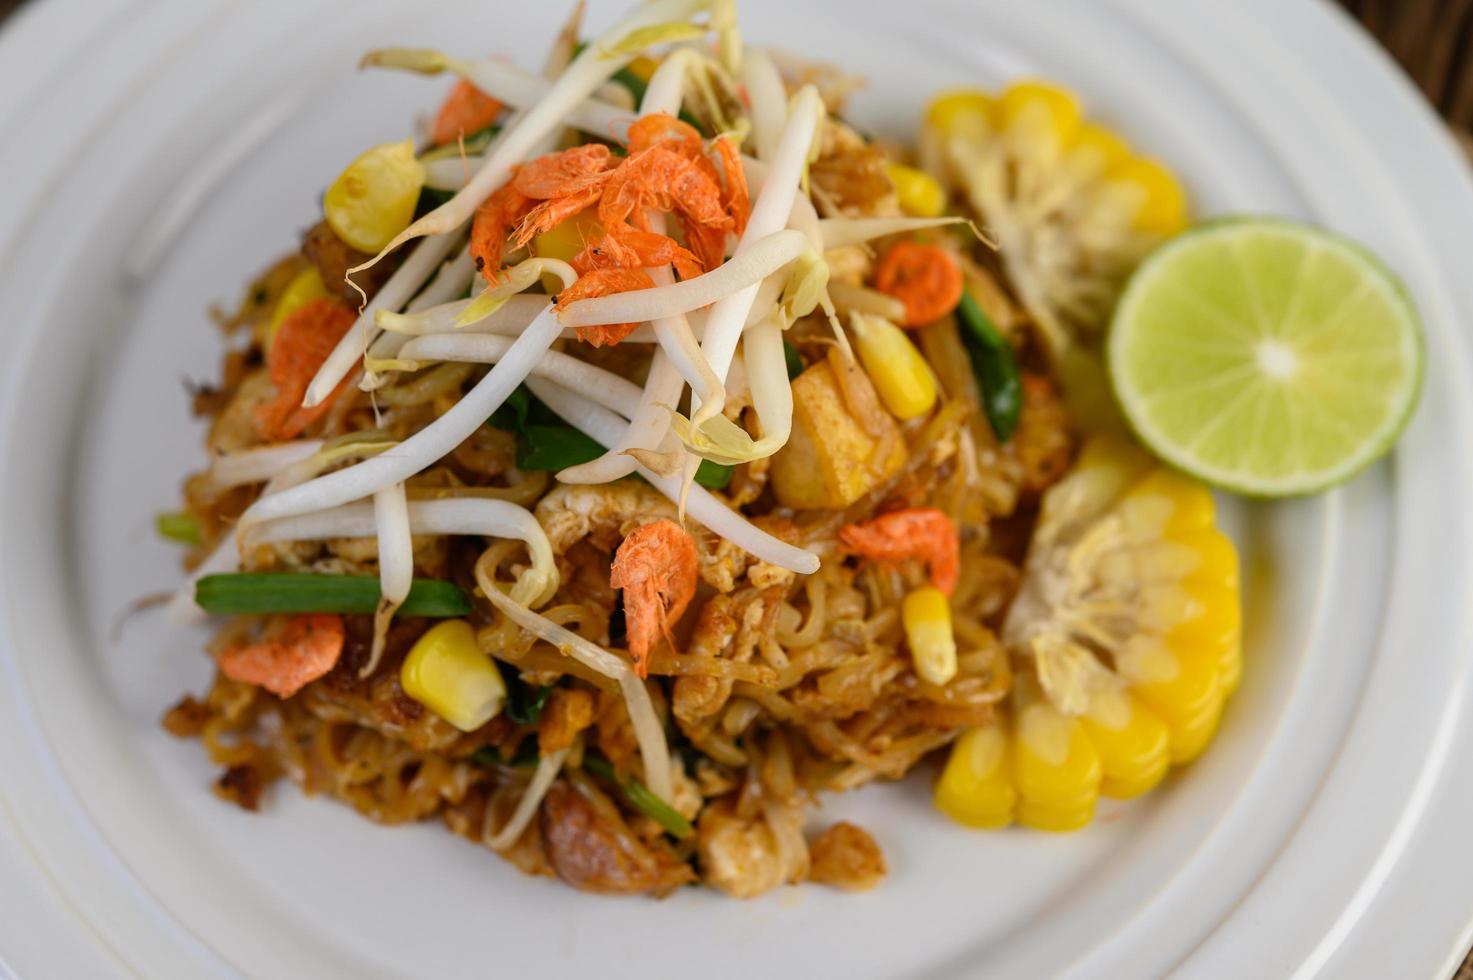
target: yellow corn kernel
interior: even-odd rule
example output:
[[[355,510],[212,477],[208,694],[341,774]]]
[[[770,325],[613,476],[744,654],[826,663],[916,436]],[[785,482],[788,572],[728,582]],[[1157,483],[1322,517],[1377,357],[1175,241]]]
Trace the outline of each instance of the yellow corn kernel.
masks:
[[[603,229],[596,219],[596,208],[589,208],[533,238],[531,253],[538,257],[551,258],[569,262],[582,251],[587,243],[603,234]],[[555,295],[562,287],[562,279],[552,273],[542,273],[541,280],[544,290],[550,295]]]
[[[1189,532],[1212,528],[1216,524],[1215,505],[1210,491],[1199,482],[1169,469],[1158,467],[1138,481],[1121,500],[1120,513],[1126,525],[1127,536],[1136,541],[1167,537],[1175,538]]]
[[[1233,552],[1231,570],[1219,574],[1232,576],[1233,582],[1215,581],[1203,574],[1194,574],[1182,583],[1182,589],[1192,597],[1194,615],[1173,628],[1167,637],[1167,642],[1175,647],[1198,650],[1218,664],[1220,686],[1224,697],[1235,690],[1241,678],[1242,665],[1241,640],[1241,603],[1237,579],[1236,556]]]
[[[1096,123],[1086,121],[1078,131],[1068,152],[1068,162],[1073,172],[1082,179],[1095,179],[1131,156],[1129,145],[1114,132]]]
[[[1206,745],[1215,731],[1224,696],[1220,682],[1218,658],[1208,651],[1183,644],[1169,644],[1158,637],[1142,634],[1128,641],[1116,656],[1117,671],[1132,685],[1132,692],[1164,721],[1171,736],[1171,755],[1173,763],[1183,763],[1195,757]]]
[[[478,647],[473,629],[466,620],[453,619],[439,623],[420,637],[402,663],[400,681],[405,693],[460,730],[469,732],[479,728],[499,713],[506,699],[506,689],[496,664]]]
[[[1182,611],[1162,616],[1162,621],[1170,619],[1171,625],[1164,632],[1171,645],[1192,645],[1216,650],[1225,639],[1239,636],[1241,628],[1241,609],[1237,589],[1186,580],[1174,591],[1187,598]],[[1142,597],[1151,603],[1156,591],[1148,588]],[[1165,604],[1174,608],[1178,598],[1174,596]]]
[[[1180,534],[1171,539],[1175,544],[1191,549],[1197,559],[1186,576],[1192,585],[1214,586],[1237,592],[1240,587],[1240,577],[1238,557],[1234,544],[1226,535],[1214,528],[1209,528]]]
[[[629,72],[642,81],[648,83],[659,66],[660,62],[647,56],[640,56],[631,61],[626,67]]]
[[[895,416],[903,421],[928,413],[936,403],[938,392],[935,377],[930,367],[903,330],[884,318],[856,313],[851,316],[851,331],[854,335],[861,363],[885,406]]]
[[[1038,147],[1056,155],[1073,142],[1082,124],[1083,114],[1078,98],[1070,91],[1054,83],[1038,80],[1023,80],[1010,85],[1000,99],[997,112],[999,127],[1004,133],[1026,140],[1042,140]]]
[[[1130,157],[1110,169],[1105,176],[1107,180],[1134,188],[1140,202],[1134,216],[1133,227],[1138,231],[1161,236],[1173,235],[1185,229],[1188,223],[1188,210],[1185,192],[1176,178],[1164,165],[1154,159],[1143,157]]]
[[[946,206],[946,194],[939,182],[922,170],[894,162],[886,162],[885,169],[896,191],[899,205],[906,214],[919,217],[934,217],[942,214]]]
[[[959,823],[978,828],[997,828],[1006,826],[1012,821],[1017,795],[1012,783],[1009,738],[1003,726],[999,724],[968,730],[955,743],[934,792],[933,802],[937,809]]]
[[[326,191],[323,204],[325,220],[341,240],[361,252],[377,253],[410,224],[425,180],[425,167],[415,158],[413,141],[384,144],[365,151],[346,168]]]
[[[1230,695],[1236,691],[1241,680],[1243,668],[1241,636],[1235,636],[1223,644],[1218,656],[1219,672],[1219,682],[1225,697]]]
[[[966,129],[975,133],[989,128],[993,118],[996,101],[991,95],[976,89],[953,89],[942,92],[932,100],[927,111],[927,123],[945,137]]]
[[[940,590],[932,586],[925,586],[913,590],[905,596],[902,602],[902,623],[916,672],[923,680],[936,685],[946,685],[957,673],[957,653],[948,598]]]
[[[1065,831],[1083,827],[1092,819],[1102,777],[1101,761],[1097,750],[1078,720],[1064,715],[1045,701],[1024,705],[1018,713],[1014,732],[1013,775],[1018,797],[1016,813],[1019,822],[1042,830]]]
[[[329,298],[329,294],[315,265],[309,265],[293,277],[282,292],[275,307],[263,338],[263,346],[268,349],[283,321],[292,313],[312,300]]]
[[[1140,701],[1124,690],[1117,689],[1097,693],[1091,702],[1090,709],[1080,720],[1100,756],[1103,776],[1100,793],[1113,798],[1131,798],[1149,791],[1163,778],[1171,763],[1170,737],[1166,724]]]

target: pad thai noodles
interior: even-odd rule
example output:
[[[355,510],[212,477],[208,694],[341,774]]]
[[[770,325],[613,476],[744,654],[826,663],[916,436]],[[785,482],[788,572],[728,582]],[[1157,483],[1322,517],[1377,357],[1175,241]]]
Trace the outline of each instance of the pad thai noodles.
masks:
[[[389,48],[367,52],[363,68],[441,77],[449,92],[417,134],[362,151],[325,191],[318,222],[217,320],[230,342],[219,379],[195,391],[193,412],[209,420],[207,465],[184,482],[183,511],[160,517],[161,532],[189,543],[189,579],[169,607],[181,622],[215,622],[213,686],[167,711],[166,729],[204,742],[221,797],[255,811],[281,776],[387,825],[433,819],[517,866],[591,892],[663,894],[696,881],[741,898],[806,880],[865,890],[886,876],[885,853],[865,828],[821,819],[823,794],[893,780],[934,759],[936,808],[962,824],[1072,830],[1091,822],[1098,797],[1142,794],[1207,744],[1238,671],[1236,560],[1200,484],[1159,467],[1121,435],[1098,369],[1100,326],[1132,265],[1186,222],[1186,202],[1170,173],[1085,116],[1075,95],[1045,81],[945,92],[924,109],[914,144],[884,143],[845,120],[845,100],[861,79],[742,41],[733,5],[722,0],[651,0],[586,40],[577,10],[536,72],[494,57]]]

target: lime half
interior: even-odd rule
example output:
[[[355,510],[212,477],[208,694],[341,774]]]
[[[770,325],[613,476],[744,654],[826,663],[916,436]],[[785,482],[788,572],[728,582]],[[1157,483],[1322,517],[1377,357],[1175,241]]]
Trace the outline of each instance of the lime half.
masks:
[[[1319,229],[1280,219],[1241,218],[1216,221],[1173,239],[1148,257],[1130,280],[1117,305],[1107,342],[1108,369],[1123,411],[1138,436],[1164,460],[1212,484],[1254,496],[1276,497],[1314,492],[1346,480],[1386,452],[1403,429],[1418,398],[1423,372],[1422,333],[1416,311],[1400,281],[1375,257],[1356,244]]]

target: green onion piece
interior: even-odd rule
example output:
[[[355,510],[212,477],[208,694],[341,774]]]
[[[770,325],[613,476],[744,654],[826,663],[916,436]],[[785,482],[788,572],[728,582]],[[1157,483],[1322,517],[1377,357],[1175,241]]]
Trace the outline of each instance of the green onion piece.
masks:
[[[488,421],[491,426],[508,432],[517,433],[528,423],[536,399],[524,385],[518,385],[508,397],[504,403],[493,412]]]
[[[730,483],[733,476],[735,467],[727,464],[720,464],[703,459],[698,466],[694,479],[697,484],[712,489],[725,489]]]
[[[493,139],[501,131],[501,124],[497,122],[465,135],[463,139],[444,144],[430,149],[418,156],[422,162],[445,158],[457,158],[461,156],[461,148],[463,142],[465,154],[471,156],[482,154],[488,147]]]
[[[518,677],[508,678],[508,696],[506,704],[506,711],[509,718],[516,723],[524,725],[532,725],[538,722],[541,712],[553,689],[553,685],[541,685],[534,687],[524,682]]]
[[[633,778],[619,779],[609,761],[596,753],[585,752],[581,766],[589,772],[614,783],[629,804],[653,819],[667,832],[678,839],[684,839],[692,833],[693,829],[689,821],[654,794],[644,784]]]
[[[1022,388],[1018,365],[1012,347],[968,292],[964,292],[958,307],[961,339],[970,356],[974,375],[981,389],[983,406],[991,427],[1000,442],[1007,442],[1017,429],[1022,406]]]
[[[421,189],[414,212],[415,220],[431,212],[452,198],[456,192],[452,190],[426,186]]]
[[[381,596],[379,578],[367,576],[348,576],[304,573],[234,573],[203,576],[196,584],[196,602],[208,612],[225,614],[326,613],[373,614]],[[399,608],[400,615],[443,618],[463,616],[471,611],[470,600],[462,589],[448,581],[414,579],[405,602]]]
[[[799,376],[804,371],[804,364],[795,346],[785,339],[783,343],[784,355],[787,373],[790,381]]]
[[[582,432],[567,426],[543,425],[526,425],[518,434],[517,464],[523,471],[549,470],[554,471],[588,462],[601,456],[605,450],[600,444]]]
[[[488,420],[491,426],[516,434],[517,440],[517,465],[524,471],[555,471],[589,462],[603,455],[604,447],[581,431],[567,425],[523,386],[518,386],[509,398]],[[695,474],[695,482],[710,489],[725,489],[730,483],[735,467],[702,460]]]
[[[629,91],[633,98],[635,105],[639,106],[642,102],[647,88],[647,83],[626,67],[621,69],[612,76],[611,80],[621,85]]]
[[[164,539],[188,545],[198,545],[201,541],[201,533],[197,520],[188,512],[166,512],[157,514],[155,521],[157,533]]]

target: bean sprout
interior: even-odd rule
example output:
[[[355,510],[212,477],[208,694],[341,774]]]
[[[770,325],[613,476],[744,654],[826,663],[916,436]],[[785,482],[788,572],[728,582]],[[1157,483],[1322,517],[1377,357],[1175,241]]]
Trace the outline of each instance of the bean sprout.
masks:
[[[733,542],[759,559],[801,574],[811,574],[819,569],[819,557],[809,551],[791,545],[758,528],[699,485],[689,487],[686,497],[686,506],[691,517],[711,531]],[[538,397],[566,421],[605,446],[610,446],[616,441],[623,426],[618,416],[587,398],[555,384],[533,378],[528,385]],[[682,481],[677,477],[664,477],[642,465],[636,469],[650,484],[679,506],[682,498]]]
[[[241,515],[237,534],[253,522],[321,510],[360,499],[414,475],[448,453],[474,432],[531,372],[561,330],[556,316],[549,306],[518,336],[501,360],[447,412],[389,452],[269,496],[263,496]]]
[[[468,534],[521,540],[527,545],[532,567],[520,576],[510,595],[518,602],[535,607],[549,601],[560,584],[553,551],[544,531],[529,510],[506,501],[479,497],[463,497],[408,501],[407,508],[410,529],[413,534],[432,535]],[[357,503],[321,511],[264,522],[249,530],[248,541],[253,544],[346,537],[372,537],[377,526],[372,504]]]
[[[382,655],[390,622],[394,613],[408,595],[413,576],[413,545],[404,484],[400,482],[373,494],[374,520],[380,570],[380,598],[375,611],[371,651],[368,661],[360,671],[359,678],[366,678],[374,672]]]

